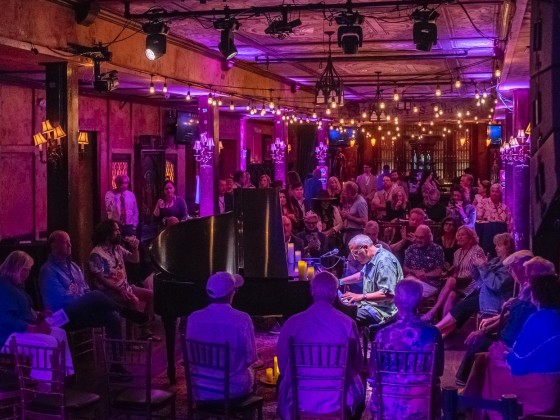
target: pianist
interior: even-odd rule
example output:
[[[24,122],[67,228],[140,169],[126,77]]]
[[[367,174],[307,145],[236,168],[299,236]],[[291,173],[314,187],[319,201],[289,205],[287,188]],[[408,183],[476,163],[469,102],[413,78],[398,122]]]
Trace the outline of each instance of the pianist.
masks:
[[[232,308],[231,304],[236,290],[243,285],[244,281],[240,275],[234,275],[227,272],[218,272],[207,280],[206,291],[211,303],[204,309],[194,312],[187,318],[186,338],[190,340],[223,344],[229,341],[230,349],[230,398],[241,397],[252,392],[254,385],[254,374],[250,366],[257,361],[256,343],[253,323],[248,314]],[[224,398],[223,394],[224,386],[212,380],[207,387],[200,391],[201,395],[195,395],[195,400],[220,400]],[[193,389],[202,389],[198,386]],[[212,371],[207,373],[212,376]]]

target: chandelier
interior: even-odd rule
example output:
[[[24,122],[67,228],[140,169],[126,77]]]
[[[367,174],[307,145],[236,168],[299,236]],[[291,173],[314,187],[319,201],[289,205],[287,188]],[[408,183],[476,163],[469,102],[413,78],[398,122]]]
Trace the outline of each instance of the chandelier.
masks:
[[[207,132],[203,132],[200,136],[200,140],[195,141],[193,148],[195,152],[195,160],[200,163],[204,166],[208,165],[208,162],[212,159],[215,145],[213,137],[208,137]]]
[[[276,138],[274,143],[272,144],[271,145],[271,154],[272,160],[276,163],[280,163],[283,161],[285,154],[286,147],[286,143],[282,140],[280,138]]]
[[[66,134],[60,125],[53,126],[49,120],[46,120],[41,122],[42,129],[41,131],[33,135],[33,140],[34,144],[39,150],[40,162],[45,163],[50,162],[55,168],[62,162],[63,153],[61,143],[62,138],[66,137]],[[46,160],[43,155],[43,144],[46,148]]]
[[[376,116],[376,121],[379,122],[385,118],[385,111],[386,105],[382,97],[382,93],[380,87],[380,76],[381,72],[376,70],[377,78],[377,84],[375,96],[374,101],[370,106],[369,112],[370,116],[370,120],[372,118],[374,113]]]
[[[326,159],[326,156],[328,148],[326,144],[322,142],[320,142],[318,146],[315,149],[316,157],[319,164],[324,164]]]
[[[525,136],[525,130],[519,129],[516,137],[511,137],[509,142],[506,141],[500,148],[500,154],[503,161],[519,162],[523,163],[529,158],[530,154],[530,138]]]
[[[324,33],[329,36],[329,52],[325,69],[323,73],[317,82],[315,88],[316,104],[325,104],[329,107],[334,108],[337,106],[343,106],[344,102],[344,90],[342,80],[336,71],[332,60],[331,47],[331,37],[334,33],[334,31],[328,31]]]

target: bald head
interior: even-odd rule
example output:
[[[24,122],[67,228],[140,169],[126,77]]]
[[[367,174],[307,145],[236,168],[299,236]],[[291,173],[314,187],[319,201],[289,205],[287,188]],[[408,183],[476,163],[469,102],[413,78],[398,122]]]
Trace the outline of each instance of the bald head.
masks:
[[[67,232],[60,230],[56,230],[51,233],[48,239],[48,243],[52,255],[58,258],[67,258],[71,256],[71,241],[69,236]]]
[[[338,281],[336,277],[332,274],[328,272],[321,272],[314,277],[311,281],[311,292],[314,302],[322,301],[325,302],[332,303],[337,295],[338,285]]]

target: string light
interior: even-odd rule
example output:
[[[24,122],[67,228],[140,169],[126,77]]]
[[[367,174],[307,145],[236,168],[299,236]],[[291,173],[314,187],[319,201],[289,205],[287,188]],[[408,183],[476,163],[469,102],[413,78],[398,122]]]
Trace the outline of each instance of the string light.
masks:
[[[235,109],[234,104],[232,100],[230,103],[230,106],[229,107],[231,111],[235,111],[233,110]]]
[[[459,89],[460,87],[461,89],[462,84],[460,80],[458,79],[457,79],[454,84],[455,88]]]
[[[393,98],[394,101],[397,102],[400,100],[400,97],[398,92],[396,88],[395,87]]]
[[[190,85],[188,85],[188,91],[186,97],[185,96],[186,101],[191,101],[191,98]]]
[[[435,95],[439,97],[442,94],[441,89],[439,84],[437,84],[435,92]]]
[[[162,90],[165,95],[168,91],[167,83],[167,79],[165,77],[163,88]]]
[[[155,92],[155,87],[153,81],[153,75],[151,75],[149,91],[150,94],[154,94]]]
[[[418,113],[419,111],[418,107],[416,106],[414,106],[413,109],[413,113]]]

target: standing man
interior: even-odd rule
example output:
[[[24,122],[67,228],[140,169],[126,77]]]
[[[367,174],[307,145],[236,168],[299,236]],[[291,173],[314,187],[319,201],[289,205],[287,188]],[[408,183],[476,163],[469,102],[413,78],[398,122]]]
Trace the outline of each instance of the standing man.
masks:
[[[317,167],[313,172],[311,177],[305,180],[304,187],[304,195],[306,200],[310,202],[312,199],[317,197],[319,193],[322,189],[322,184],[320,180],[321,178],[321,170]]]
[[[186,339],[203,342],[222,343],[229,343],[230,349],[230,375],[229,382],[231,398],[243,397],[252,391],[254,383],[254,374],[251,365],[257,361],[257,354],[253,323],[248,314],[235,309],[231,305],[235,292],[245,283],[241,275],[236,275],[226,272],[217,272],[207,280],[206,290],[210,303],[206,308],[194,312],[187,318]],[[220,384],[216,381],[210,381],[205,384],[194,384],[200,386],[200,394],[196,399],[203,400],[218,400],[223,399],[224,384]],[[197,372],[201,374],[215,375],[216,371],[209,368],[208,372]]]
[[[219,213],[221,214],[226,212],[233,211],[233,195],[227,192],[227,180],[224,178],[220,178],[218,181],[218,199]]]
[[[396,257],[391,253],[380,247],[376,247],[368,236],[361,234],[352,238],[349,243],[350,251],[357,262],[363,265],[362,270],[339,280],[341,285],[363,282],[363,290],[362,294],[347,292],[342,295],[342,299],[348,299],[349,303],[359,303],[356,319],[358,326],[363,326],[382,323],[397,313],[397,309],[394,303],[394,295],[397,282],[403,278],[402,268]]]
[[[390,170],[390,166],[388,165],[384,165],[383,168],[382,172],[378,175],[377,180],[377,191],[379,191],[383,189],[383,177],[385,176],[389,176],[389,178],[391,173]]]
[[[370,203],[377,189],[377,177],[371,173],[371,166],[365,163],[363,166],[363,174],[359,175],[356,180],[359,190],[360,195],[362,195],[367,202]]]
[[[136,236],[136,231],[138,223],[138,209],[136,199],[134,193],[129,190],[130,178],[126,175],[118,175],[115,179],[116,189],[108,191],[105,196],[105,203],[108,220],[113,220],[120,223],[124,236]]]
[[[343,210],[341,212],[341,216],[344,222],[344,237],[343,239],[345,246],[353,236],[363,232],[364,229],[368,220],[368,206],[364,198],[358,194],[358,186],[355,182],[349,181],[344,184],[342,193],[345,205]]]

